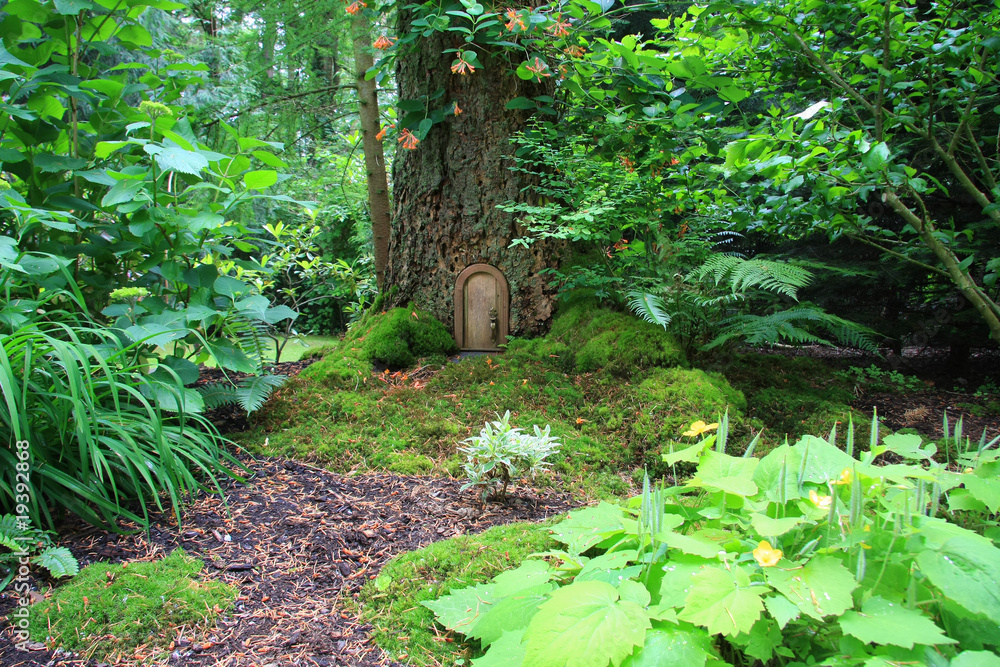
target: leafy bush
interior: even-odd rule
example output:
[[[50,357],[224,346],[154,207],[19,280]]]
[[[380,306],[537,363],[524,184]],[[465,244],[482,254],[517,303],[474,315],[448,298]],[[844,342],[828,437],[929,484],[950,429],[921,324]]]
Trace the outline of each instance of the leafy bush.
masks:
[[[914,435],[888,435],[879,442],[877,421],[873,421],[868,450],[855,459],[853,424],[849,424],[846,453],[820,438],[805,436],[794,445],[785,444],[759,459],[726,455],[724,427],[677,455],[697,465],[696,474],[683,486],[645,491],[625,508],[605,504],[572,513],[551,531],[564,548],[545,552],[485,584],[457,590],[426,604],[443,626],[480,642],[487,654],[481,664],[606,666],[751,664],[931,664],[994,665],[1000,644],[1000,595],[994,581],[1000,564],[1000,530],[992,519],[983,524],[986,536],[953,523],[975,507],[979,521],[1000,511],[1000,453],[986,444],[964,450],[958,472],[933,462],[935,448]],[[907,463],[878,466],[875,461],[886,452]]]
[[[112,524],[121,516],[143,525],[148,522],[150,507],[163,508],[162,495],[178,513],[185,497],[198,490],[219,489],[215,475],[233,476],[238,463],[222,446],[224,442],[210,423],[198,414],[203,404],[198,392],[185,388],[178,374],[165,365],[152,374],[142,359],[144,348],[140,343],[123,343],[115,331],[67,317],[68,322],[29,324],[2,338],[0,346],[0,377],[4,400],[0,405],[0,510],[13,510],[17,487],[15,442],[28,442],[33,505],[29,508],[36,525],[53,524],[50,508],[63,508],[94,524]]]
[[[481,487],[484,498],[494,497],[505,501],[508,486],[521,470],[534,476],[549,465],[545,460],[559,449],[560,442],[550,435],[549,425],[543,431],[535,424],[534,435],[524,433],[518,428],[510,427],[510,411],[497,421],[487,422],[479,435],[464,440],[467,446],[458,448],[466,457],[464,468],[469,480],[462,488]]]
[[[232,603],[236,596],[236,589],[221,582],[200,580],[198,574],[203,568],[202,562],[177,549],[160,560],[122,564],[94,563],[86,567],[68,584],[57,589],[48,600],[38,603],[31,608],[30,629],[32,638],[72,650],[84,649],[90,654],[104,655],[115,650],[128,651],[146,643],[164,649],[176,637],[178,628],[203,627]]]
[[[12,514],[0,516],[0,547],[6,548],[9,552],[0,552],[0,590],[4,590],[15,576],[21,557],[33,555],[31,562],[43,568],[53,577],[58,578],[77,575],[79,571],[79,563],[67,548],[52,546],[50,533],[34,528],[30,525],[24,525]]]
[[[883,370],[873,364],[867,368],[852,366],[845,370],[836,372],[837,377],[853,384],[856,391],[862,389],[869,391],[880,391],[896,393],[912,392],[921,390],[926,388],[925,383],[915,376],[907,376],[895,370]]]

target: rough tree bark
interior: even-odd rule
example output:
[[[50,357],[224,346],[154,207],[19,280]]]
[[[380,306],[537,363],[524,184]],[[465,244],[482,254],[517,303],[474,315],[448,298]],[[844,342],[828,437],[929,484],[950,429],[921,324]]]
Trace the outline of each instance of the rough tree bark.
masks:
[[[551,318],[554,292],[541,270],[557,265],[561,246],[539,241],[530,248],[508,248],[512,240],[523,235],[515,217],[495,207],[508,201],[524,201],[534,195],[521,191],[531,183],[525,174],[511,171],[513,149],[509,138],[524,128],[529,118],[528,112],[505,110],[505,104],[515,97],[551,94],[554,87],[550,78],[540,83],[522,81],[513,75],[511,65],[498,58],[480,57],[485,68],[464,76],[449,71],[455,54],[441,54],[446,49],[464,45],[453,33],[436,33],[432,37],[419,40],[416,50],[399,59],[396,72],[400,99],[414,99],[443,87],[445,94],[432,105],[457,104],[462,112],[434,126],[415,150],[398,149],[394,165],[394,209],[386,283],[398,289],[391,302],[400,306],[411,300],[450,327],[454,327],[453,296],[458,273],[471,264],[486,263],[497,267],[508,279],[510,290],[510,335],[521,336],[546,331]],[[410,13],[400,10],[400,21],[407,26]]]
[[[360,13],[352,19],[352,34],[355,62],[355,69],[366,176],[369,207],[373,228],[373,251],[377,288],[382,291],[385,284],[385,272],[388,257],[390,222],[390,206],[383,145],[376,137],[379,132],[380,124],[376,83],[374,79],[366,80],[365,74],[374,64],[371,52],[371,23]]]

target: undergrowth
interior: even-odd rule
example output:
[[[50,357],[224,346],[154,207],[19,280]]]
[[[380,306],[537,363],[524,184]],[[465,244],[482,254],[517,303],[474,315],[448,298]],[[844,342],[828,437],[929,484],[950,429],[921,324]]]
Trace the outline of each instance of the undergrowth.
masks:
[[[159,561],[120,564],[94,563],[86,567],[72,580],[56,589],[50,598],[31,607],[30,628],[32,639],[71,650],[85,650],[88,656],[102,656],[110,663],[123,656],[138,657],[138,648],[154,659],[157,648],[163,653],[180,628],[205,627],[233,603],[237,590],[222,582],[203,580],[197,575],[203,567],[202,562],[178,549]]]
[[[467,647],[455,641],[451,633],[442,634],[434,630],[434,613],[419,603],[433,600],[450,590],[487,580],[506,569],[516,567],[530,554],[551,549],[556,545],[543,526],[552,525],[550,521],[542,524],[519,523],[495,527],[476,535],[460,536],[397,556],[386,565],[376,579],[367,583],[360,592],[358,601],[361,620],[373,624],[372,639],[393,658],[408,664],[423,665],[456,664],[458,660],[469,657]]]

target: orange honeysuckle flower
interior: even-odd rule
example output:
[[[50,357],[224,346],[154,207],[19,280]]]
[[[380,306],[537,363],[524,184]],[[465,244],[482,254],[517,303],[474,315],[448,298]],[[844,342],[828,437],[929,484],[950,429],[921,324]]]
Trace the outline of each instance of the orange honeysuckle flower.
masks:
[[[832,496],[820,495],[814,490],[810,490],[809,497],[813,504],[820,508],[826,509],[830,507],[832,502]]]
[[[415,150],[420,140],[408,129],[404,129],[398,138],[398,142],[401,143],[403,148],[407,150]]]
[[[374,42],[373,47],[376,49],[382,50],[386,49],[390,47],[394,44],[394,40],[384,35],[382,35]]]
[[[522,18],[517,11],[511,8],[508,8],[505,13],[506,16],[509,20],[505,26],[507,30],[513,32],[515,27],[518,27],[522,30],[526,30],[527,28]]]
[[[851,469],[845,468],[841,473],[840,478],[832,484],[839,485],[847,485],[851,484],[853,478]]]
[[[536,56],[532,65],[527,65],[526,69],[534,73],[538,80],[540,82],[543,77],[551,77],[551,73],[546,71],[549,69],[547,64],[542,61]]]
[[[771,567],[777,564],[783,556],[783,552],[779,549],[774,549],[768,541],[760,541],[757,548],[752,551],[754,559],[763,567]]]
[[[459,106],[457,102],[455,102],[454,105],[453,112],[455,116],[459,115],[464,112],[463,111]]]
[[[572,45],[563,49],[564,53],[572,57],[582,57],[586,52],[584,48],[580,46],[576,45]]]
[[[387,131],[385,127],[381,127],[383,128],[376,134],[376,140],[381,141],[385,138],[386,132]]]
[[[704,433],[718,428],[718,423],[707,424],[703,420],[699,420],[693,423],[692,423],[688,431],[685,431],[682,435],[686,437],[695,437]]]
[[[352,15],[356,15],[361,12],[363,8],[367,7],[367,4],[361,0],[356,0],[346,8],[347,13]]]
[[[560,13],[556,18],[555,22],[549,26],[546,30],[554,36],[559,37],[567,36],[569,33],[567,29],[572,25],[568,22],[562,21]]]
[[[451,69],[452,73],[456,73],[464,76],[467,73],[474,73],[475,69],[473,65],[468,62],[459,53],[457,60],[452,64]]]

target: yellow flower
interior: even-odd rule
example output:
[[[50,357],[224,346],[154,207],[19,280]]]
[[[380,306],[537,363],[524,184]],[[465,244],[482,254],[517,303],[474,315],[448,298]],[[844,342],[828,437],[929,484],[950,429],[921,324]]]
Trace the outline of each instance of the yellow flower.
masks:
[[[850,468],[845,468],[842,472],[839,479],[833,483],[836,485],[848,485],[852,483],[852,472]]]
[[[779,549],[774,549],[768,541],[760,541],[757,548],[752,551],[755,560],[763,567],[770,567],[776,565],[783,556],[783,552]]]
[[[810,490],[809,495],[810,500],[819,508],[829,508],[832,502],[832,496],[820,495],[814,490]]]
[[[686,437],[695,437],[704,433],[718,428],[718,423],[707,424],[701,420],[695,421],[697,422],[692,423],[688,431],[685,431],[682,435]]]
[[[974,472],[973,468],[968,468],[964,469],[962,474],[970,474]]]

